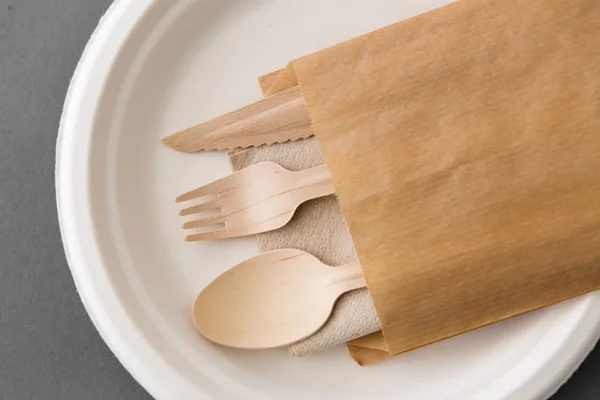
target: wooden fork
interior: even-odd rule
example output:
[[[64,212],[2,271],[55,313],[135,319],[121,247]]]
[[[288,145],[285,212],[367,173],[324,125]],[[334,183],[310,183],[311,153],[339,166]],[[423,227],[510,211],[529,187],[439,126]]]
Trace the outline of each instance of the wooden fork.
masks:
[[[184,229],[203,228],[204,231],[186,236],[185,241],[214,240],[249,235],[278,229],[290,221],[297,207],[305,201],[333,194],[334,189],[327,166],[322,165],[294,173],[272,162],[262,162],[238,171],[226,177],[178,196],[175,202],[181,202],[212,195],[212,199],[182,209],[179,214],[183,216],[195,214],[199,214],[199,218],[182,224]]]

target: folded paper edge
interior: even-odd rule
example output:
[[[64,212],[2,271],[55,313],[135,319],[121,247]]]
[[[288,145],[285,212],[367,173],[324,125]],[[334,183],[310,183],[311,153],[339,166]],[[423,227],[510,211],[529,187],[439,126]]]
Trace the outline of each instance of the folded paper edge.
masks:
[[[350,344],[347,344],[347,349],[350,356],[359,366],[366,366],[374,364],[387,359],[391,357],[389,353],[386,351],[377,350]]]

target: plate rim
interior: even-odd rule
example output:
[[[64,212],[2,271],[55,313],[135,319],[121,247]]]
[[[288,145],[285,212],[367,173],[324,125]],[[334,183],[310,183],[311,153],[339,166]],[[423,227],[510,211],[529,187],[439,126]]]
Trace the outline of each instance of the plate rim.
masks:
[[[76,137],[90,139],[97,104],[91,98],[102,95],[104,84],[97,76],[108,76],[128,35],[147,11],[151,8],[156,0],[114,0],[99,21],[87,43],[75,69],[67,91],[58,130],[55,157],[55,192],[60,232],[66,259],[83,306],[99,334],[114,355],[134,379],[154,398],[161,400],[198,396],[198,388],[174,373],[172,368],[154,348],[142,333],[135,328],[124,309],[118,307],[117,296],[111,286],[108,274],[103,271],[100,253],[94,245],[94,237],[91,223],[87,233],[81,231],[81,217],[91,221],[90,205],[77,201],[89,195],[87,167],[74,174],[72,151]],[[77,150],[80,154],[89,153],[89,148]],[[83,204],[84,210],[75,207],[76,203]],[[203,398],[210,398],[208,392],[203,392]],[[82,185],[73,184],[76,179]],[[106,283],[103,287],[96,282]],[[87,126],[87,130],[78,128]]]
[[[88,194],[89,175],[85,167],[82,171],[74,172],[73,152],[76,136],[91,138],[96,108],[95,97],[89,93],[101,96],[104,82],[98,76],[108,76],[128,34],[151,6],[160,0],[115,0],[100,20],[85,48],[75,70],[68,89],[58,130],[55,159],[55,189],[60,231],[66,258],[78,293],[86,311],[103,340],[128,372],[155,398],[160,400],[198,396],[198,386],[176,374],[173,368],[135,327],[124,309],[112,307],[118,305],[117,295],[110,285],[110,278],[102,267],[102,258],[95,244],[89,205],[81,202]],[[535,393],[545,399],[553,395],[577,369],[591,351],[600,336],[600,312],[592,313],[588,311],[580,320],[571,336],[579,340],[569,340],[554,356],[566,361],[561,369],[540,377],[540,369],[535,377],[515,388],[506,398],[523,398],[527,394]],[[591,294],[592,301],[600,306],[600,294]],[[82,231],[83,221],[90,221],[88,232]],[[78,149],[80,158],[89,151],[89,147],[84,151]],[[210,398],[209,392],[202,391],[203,397]]]

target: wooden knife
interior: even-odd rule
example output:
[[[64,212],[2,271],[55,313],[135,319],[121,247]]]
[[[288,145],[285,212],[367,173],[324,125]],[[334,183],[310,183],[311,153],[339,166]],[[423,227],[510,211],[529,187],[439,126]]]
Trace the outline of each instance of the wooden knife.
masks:
[[[309,137],[313,135],[312,127],[304,99],[298,85],[279,93],[267,97],[257,102],[203,123],[191,127],[163,138],[163,143],[177,150],[187,152],[195,152],[203,150],[229,150],[237,148],[244,148],[268,144],[279,143]]]

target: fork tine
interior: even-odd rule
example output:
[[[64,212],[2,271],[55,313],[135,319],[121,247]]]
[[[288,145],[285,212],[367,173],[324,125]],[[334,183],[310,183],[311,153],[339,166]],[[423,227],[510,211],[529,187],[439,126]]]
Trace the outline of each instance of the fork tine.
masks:
[[[177,203],[212,194],[217,195],[226,190],[235,188],[237,186],[254,182],[257,177],[266,174],[271,174],[280,171],[287,171],[280,166],[281,165],[269,162],[261,162],[250,166],[225,177],[182,194],[175,199]]]
[[[211,240],[215,240],[219,239],[228,238],[230,235],[223,235],[223,231],[227,228],[224,227],[210,231],[189,235],[186,236],[185,239],[186,242],[191,242]]]
[[[182,194],[176,197],[176,203],[178,203],[190,200],[208,195],[218,195],[218,193],[228,188],[233,179],[232,180],[233,176],[228,176],[192,190]]]
[[[216,210],[220,209],[217,199],[214,199],[201,204],[185,208],[181,210],[178,215],[183,216],[200,213],[207,211]]]
[[[214,216],[208,217],[186,222],[183,225],[183,229],[189,229],[202,227],[210,225],[225,223],[226,215],[219,214]]]

